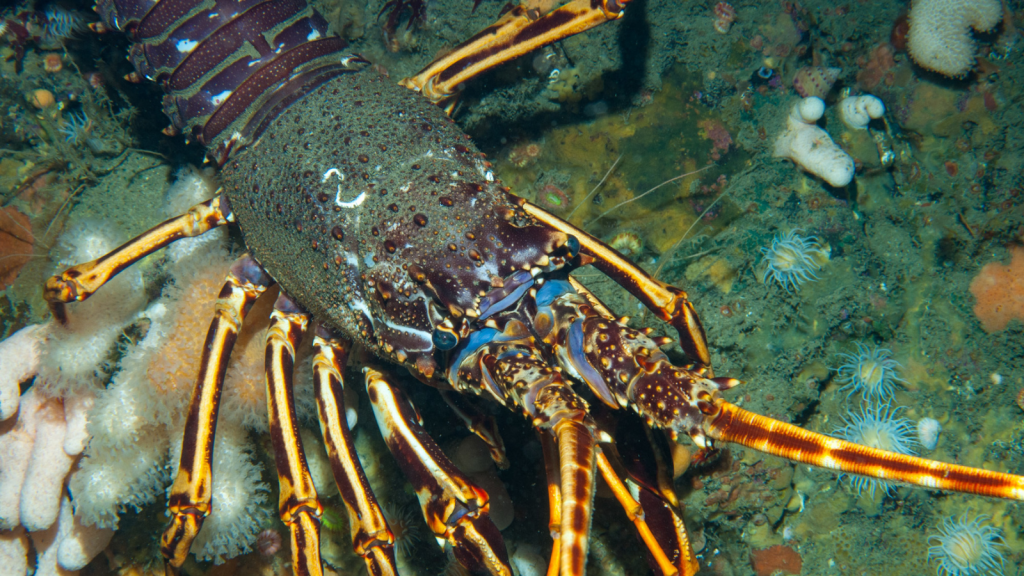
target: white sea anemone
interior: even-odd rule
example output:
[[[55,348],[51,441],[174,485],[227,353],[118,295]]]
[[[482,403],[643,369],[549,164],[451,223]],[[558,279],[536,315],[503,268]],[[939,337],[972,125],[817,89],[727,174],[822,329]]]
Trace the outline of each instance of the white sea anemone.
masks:
[[[261,479],[261,467],[255,463],[249,450],[245,430],[238,426],[225,426],[218,426],[215,439],[212,467],[211,512],[204,522],[190,549],[198,560],[211,560],[216,564],[250,551],[264,525],[270,519],[270,508],[266,505],[270,489]],[[180,444],[177,444],[173,461],[178,463],[180,456]]]
[[[59,396],[69,392],[99,388],[109,369],[106,362],[124,327],[135,319],[135,314],[146,301],[141,272],[137,267],[126,269],[109,281],[89,299],[68,307],[68,321],[66,325],[51,323],[48,344],[42,350],[37,384],[50,395]],[[56,252],[59,267],[90,261],[105,254],[119,245],[122,235],[115,227],[88,220],[80,220],[69,227],[58,240]]]
[[[928,540],[931,545],[928,551],[928,561],[935,559],[938,563],[938,575],[943,576],[974,576],[986,574],[1003,574],[1004,558],[1000,549],[1005,546],[1002,535],[1002,530],[987,524],[989,517],[985,515],[980,515],[969,521],[967,511],[955,522],[952,517],[945,518],[939,529],[939,534],[930,535]]]
[[[839,353],[838,356],[846,361],[837,368],[837,381],[843,384],[840,391],[849,389],[848,397],[859,391],[867,402],[887,402],[895,392],[896,383],[906,383],[897,374],[897,369],[901,368],[901,364],[890,357],[892,351],[882,348],[871,348],[857,341],[858,354]]]
[[[421,517],[413,508],[389,502],[383,505],[383,512],[388,525],[394,536],[396,551],[401,555],[408,558],[416,545],[420,540],[420,525],[423,521]]]
[[[844,420],[846,426],[833,431],[832,436],[876,449],[908,455],[915,455],[917,442],[914,438],[915,423],[910,419],[897,417],[900,407],[892,407],[887,403],[872,407],[862,407],[859,414],[848,413]],[[873,497],[876,487],[881,487],[889,494],[892,486],[888,483],[874,478],[858,476],[850,476],[850,483],[858,494],[867,489]]]
[[[763,273],[763,282],[774,280],[788,290],[797,289],[803,283],[818,279],[817,272],[830,256],[830,248],[819,243],[816,238],[800,236],[795,230],[782,235],[776,236],[769,247],[760,249],[764,255],[762,265],[766,267]]]

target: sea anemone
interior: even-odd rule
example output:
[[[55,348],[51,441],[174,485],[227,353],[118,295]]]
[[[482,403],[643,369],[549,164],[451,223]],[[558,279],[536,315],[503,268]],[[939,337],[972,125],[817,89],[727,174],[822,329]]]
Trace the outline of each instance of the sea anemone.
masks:
[[[282,543],[281,535],[275,530],[269,528],[262,531],[258,536],[256,542],[256,549],[261,556],[268,557],[273,556],[281,549]]]
[[[609,245],[627,258],[634,259],[638,257],[643,249],[643,243],[641,237],[636,233],[629,231],[624,231],[614,236]]]
[[[839,391],[850,389],[848,398],[859,390],[867,402],[883,401],[891,397],[895,390],[895,384],[906,382],[896,374],[896,370],[902,367],[900,363],[890,358],[891,351],[883,348],[871,348],[857,341],[858,354],[837,354],[846,362],[837,368],[837,381],[844,384]]]
[[[918,421],[917,425],[918,439],[921,445],[927,450],[932,450],[936,447],[941,431],[941,424],[936,420],[932,418],[923,418]]]
[[[211,492],[211,512],[206,518],[190,549],[199,561],[211,560],[218,565],[231,558],[250,551],[260,532],[260,527],[268,521],[271,514],[270,507],[266,505],[270,490],[267,484],[261,481],[261,467],[255,462],[249,449],[245,431],[240,426],[225,426],[222,421],[216,431],[212,466],[214,471]],[[179,462],[180,447],[178,443],[172,462]]]
[[[831,436],[877,449],[908,455],[916,455],[915,424],[911,419],[897,417],[900,407],[892,407],[888,403],[876,405],[872,408],[862,406],[859,414],[848,413],[844,420],[846,426],[833,431]],[[888,495],[891,490],[891,484],[876,479],[858,476],[852,476],[851,485],[859,495],[866,488],[872,497],[876,488],[881,486]]]
[[[764,256],[762,263],[765,267],[762,281],[775,280],[787,290],[796,289],[805,282],[819,279],[816,273],[830,257],[830,247],[821,245],[816,238],[800,236],[795,230],[783,235],[776,236],[768,248],[760,248]]]
[[[1004,559],[1000,548],[1005,546],[1001,529],[985,524],[990,518],[986,515],[979,515],[969,522],[967,511],[955,522],[952,517],[945,518],[937,534],[930,535],[928,541],[933,544],[928,551],[928,561],[935,559],[938,563],[938,573],[942,576],[972,576],[986,574],[1003,574]]]
[[[538,196],[539,203],[546,208],[550,210],[561,210],[569,207],[570,201],[565,192],[553,184],[549,183],[543,186]]]
[[[420,518],[413,509],[407,506],[403,506],[392,503],[383,504],[383,513],[390,529],[395,539],[395,547],[397,552],[403,556],[408,557],[415,546],[420,541],[419,526]]]
[[[70,114],[64,122],[64,126],[60,128],[61,132],[66,135],[65,141],[74,144],[84,143],[88,135],[92,128],[92,123],[83,112],[78,114]]]
[[[46,72],[53,73],[59,72],[62,68],[62,59],[60,54],[54,53],[47,53],[43,59],[44,69]]]

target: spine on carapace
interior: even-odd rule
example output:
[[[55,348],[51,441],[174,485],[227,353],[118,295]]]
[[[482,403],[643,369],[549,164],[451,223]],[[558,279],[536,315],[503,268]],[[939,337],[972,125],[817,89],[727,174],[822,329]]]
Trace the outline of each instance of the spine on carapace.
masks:
[[[207,146],[211,158],[221,163],[232,153],[257,137],[282,110],[317,86],[349,70],[352,59],[341,52],[347,47],[344,39],[329,33],[327,21],[303,0],[98,0],[96,10],[108,25],[126,32],[132,41],[129,58],[140,75],[158,82],[165,89],[164,109],[175,129]]]

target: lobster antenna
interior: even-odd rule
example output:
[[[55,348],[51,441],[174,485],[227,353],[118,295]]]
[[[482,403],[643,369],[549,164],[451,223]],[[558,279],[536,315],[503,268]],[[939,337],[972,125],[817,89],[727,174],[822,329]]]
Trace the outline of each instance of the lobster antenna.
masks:
[[[653,278],[657,279],[665,263],[669,261],[671,256],[676,249],[686,238],[696,225],[728,192],[728,188],[718,195],[713,202],[708,205],[705,209],[683,234],[670,248],[661,258],[658,266],[653,273]]]
[[[709,165],[699,169],[673,177],[653,187],[642,194],[619,203],[605,211],[585,224],[585,228],[611,212],[624,205],[640,199],[647,195],[664,186],[675,181],[700,172],[707,170],[716,165],[710,163]]]
[[[605,174],[601,180],[588,194],[582,201],[578,203],[568,215],[566,218],[567,222],[580,206],[584,205],[588,199],[590,199],[603,184],[622,158],[623,154],[620,154],[618,157]]]

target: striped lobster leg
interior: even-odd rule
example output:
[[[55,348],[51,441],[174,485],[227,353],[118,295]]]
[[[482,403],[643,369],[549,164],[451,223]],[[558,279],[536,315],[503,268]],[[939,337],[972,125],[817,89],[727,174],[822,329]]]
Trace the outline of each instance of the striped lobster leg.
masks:
[[[187,414],[179,468],[168,497],[168,509],[173,518],[161,537],[161,552],[165,559],[167,574],[175,574],[184,562],[193,541],[211,510],[212,471],[211,466],[214,438],[222,386],[229,358],[244,318],[256,300],[273,282],[256,261],[245,254],[233,264],[216,303],[216,310],[205,340],[199,371]]]
[[[282,294],[275,303],[266,340],[266,384],[270,433],[279,481],[279,512],[281,520],[290,528],[292,564],[295,576],[319,576],[322,572],[319,545],[320,518],[323,511],[311,478],[305,458],[294,407],[293,381],[295,350],[305,334],[310,318],[289,296]]]
[[[456,559],[472,574],[487,573],[496,576],[513,576],[504,542],[499,531],[489,517],[489,502],[487,493],[475,485],[453,465],[423,428],[420,416],[401,389],[387,381],[380,372],[371,368],[365,368],[367,390],[382,436],[403,472],[415,489],[427,524],[442,549],[450,547]]]
[[[369,576],[393,576],[397,574],[395,552],[395,538],[388,526],[356,454],[353,437],[345,417],[343,368],[346,364],[351,344],[321,326],[317,329],[314,346],[317,352],[313,362],[315,391],[321,428],[335,479],[349,515],[354,550],[365,560]]]
[[[93,261],[76,265],[47,280],[43,295],[48,304],[55,319],[62,324],[68,323],[64,303],[84,301],[115,275],[135,262],[179,239],[197,236],[217,227],[227,224],[232,218],[229,210],[222,206],[222,198],[218,196],[191,208],[184,214],[170,219],[154,227],[111,252]]]
[[[543,357],[532,338],[520,323],[512,320],[501,333],[492,328],[479,331],[470,337],[468,344],[455,358],[448,379],[462,392],[493,395],[520,409],[542,435],[553,435],[557,445],[557,463],[548,441],[545,457],[552,511],[552,535],[555,541],[549,574],[557,573],[563,576],[582,576],[585,572],[595,485],[598,450],[595,439],[596,427],[588,412],[588,406],[562,377],[562,373]]]
[[[542,446],[548,495],[549,511],[549,532],[552,538],[552,551],[546,576],[558,576],[561,562],[561,492],[558,451],[554,440],[551,435],[541,430],[537,430],[537,435]]]
[[[599,461],[602,472],[637,529],[637,537],[647,545],[649,563],[655,575],[667,575],[676,572],[688,576],[696,573],[699,567],[679,511],[680,504],[674,490],[671,467],[671,452],[663,432],[646,427],[636,415],[620,413],[616,415],[602,405],[592,407],[592,411],[604,431],[614,438],[614,442],[601,443],[603,462]],[[612,484],[613,480],[624,486],[620,488]],[[653,538],[658,546],[648,545]],[[616,474],[616,478],[608,480],[610,474]]]
[[[572,0],[544,16],[524,6],[514,6],[499,20],[430,64],[413,77],[401,80],[400,84],[421,93],[432,102],[440,104],[451,104],[456,94],[466,82],[492,68],[546,45],[582,32],[601,24],[621,18],[628,0]]]

